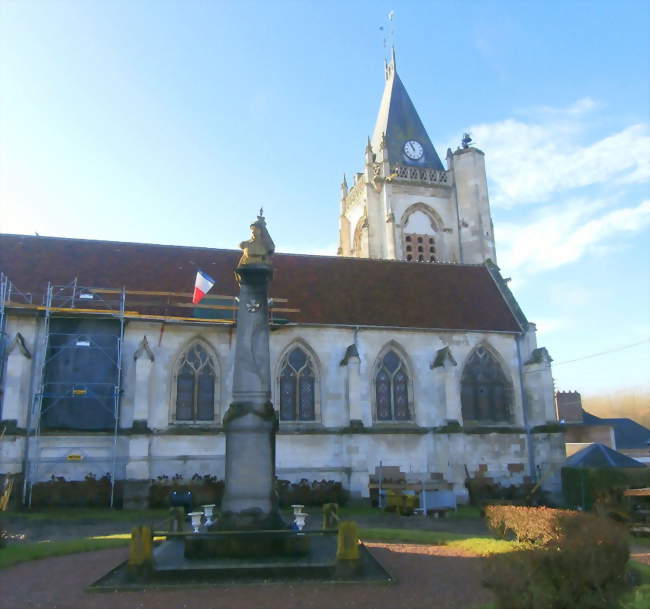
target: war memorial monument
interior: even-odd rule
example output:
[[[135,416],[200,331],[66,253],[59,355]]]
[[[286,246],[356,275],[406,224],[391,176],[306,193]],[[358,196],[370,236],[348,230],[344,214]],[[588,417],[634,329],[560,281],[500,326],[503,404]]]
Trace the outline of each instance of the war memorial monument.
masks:
[[[281,515],[275,490],[275,447],[278,417],[271,400],[271,381],[269,347],[268,287],[273,275],[272,257],[275,248],[261,210],[251,229],[251,239],[240,244],[243,253],[235,272],[239,288],[236,344],[232,400],[223,420],[226,437],[225,492],[218,515],[194,527],[181,524],[181,530],[154,533],[167,538],[154,549],[152,528],[136,527],[133,532],[129,560],[115,568],[90,587],[93,591],[155,587],[179,587],[223,583],[309,580],[391,582],[391,577],[359,541],[355,523],[340,521],[335,513],[328,518],[331,526],[305,531],[286,522]]]

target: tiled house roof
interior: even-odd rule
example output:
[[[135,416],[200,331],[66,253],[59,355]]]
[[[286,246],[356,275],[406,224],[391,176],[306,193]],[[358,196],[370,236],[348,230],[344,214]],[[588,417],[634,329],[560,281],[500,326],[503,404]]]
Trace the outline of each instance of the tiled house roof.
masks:
[[[593,443],[574,454],[565,461],[565,466],[569,467],[592,468],[631,468],[646,467],[642,463],[610,448],[600,443]]]
[[[287,315],[292,322],[321,324],[518,332],[520,327],[487,268],[482,265],[425,264],[352,258],[282,254],[273,257],[274,275],[270,290],[271,297],[288,299],[286,306],[301,310]],[[99,287],[182,292],[192,292],[197,269],[204,270],[218,281],[212,292],[235,296],[238,292],[233,271],[242,252],[232,250],[16,235],[0,235],[0,268],[21,291],[35,293],[35,302],[40,302],[47,283],[66,284],[77,278],[79,285]]]
[[[650,429],[629,418],[604,418],[598,417],[583,410],[584,416],[583,415],[584,424],[595,425],[610,425],[614,430],[616,445],[617,449],[637,449],[650,448]]]

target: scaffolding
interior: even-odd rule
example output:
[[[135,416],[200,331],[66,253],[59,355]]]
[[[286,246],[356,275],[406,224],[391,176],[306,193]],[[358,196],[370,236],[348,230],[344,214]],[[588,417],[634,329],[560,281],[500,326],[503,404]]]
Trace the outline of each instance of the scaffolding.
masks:
[[[6,325],[5,304],[9,297],[9,282],[8,278],[4,273],[0,273],[0,413],[2,413],[2,404],[4,393],[5,359],[7,349],[8,339],[6,332]]]
[[[73,447],[59,447],[67,452],[65,457],[43,457],[42,442],[42,428],[43,418],[50,409],[54,409],[65,400],[80,398],[93,401],[106,408],[103,398],[110,396],[110,413],[112,417],[112,433],[110,455],[110,506],[114,508],[117,473],[119,412],[121,392],[122,354],[125,319],[125,290],[119,291],[117,302],[104,299],[94,294],[91,288],[79,286],[77,280],[66,286],[48,284],[42,307],[43,315],[36,357],[35,387],[28,415],[24,463],[24,503],[31,508],[33,486],[40,478],[39,472],[42,464],[79,460],[91,463],[105,459],[88,457],[88,448],[81,443]],[[65,352],[81,347],[101,352],[108,357],[115,370],[113,382],[100,382],[77,380],[52,381],[48,376],[48,366],[57,358],[61,358]],[[108,351],[95,334],[88,332],[73,333],[51,332],[52,315],[57,312],[73,312],[77,315],[89,314],[106,316],[117,320],[119,329],[115,338],[115,348]],[[93,300],[93,309],[87,309],[88,300]]]
[[[120,409],[122,390],[122,356],[125,326],[127,322],[135,320],[200,325],[227,325],[231,327],[236,325],[237,297],[213,294],[210,299],[224,304],[195,304],[187,302],[192,293],[132,290],[83,286],[76,280],[67,285],[48,284],[41,304],[32,304],[31,299],[21,298],[22,302],[12,298],[11,285],[3,274],[0,326],[3,330],[6,322],[6,308],[42,316],[34,357],[35,364],[31,399],[28,414],[23,469],[24,474],[23,497],[24,504],[31,508],[33,485],[41,481],[42,466],[80,461],[91,464],[110,463],[110,507],[115,506],[119,462],[127,458],[120,456],[118,448]],[[74,433],[80,440],[73,446],[58,446],[59,453],[66,452],[64,456],[44,457],[43,452],[43,417],[61,402],[76,398],[99,399],[106,396],[107,383],[77,380],[53,381],[48,377],[48,365],[66,350],[82,346],[86,349],[107,350],[92,332],[66,333],[53,332],[51,326],[53,317],[71,318],[102,318],[116,320],[119,325],[115,349],[111,355],[115,369],[115,379],[110,385],[112,425],[109,458],[92,456],[91,452],[96,447],[85,444],[81,439],[84,434]],[[274,297],[269,303],[269,322],[276,327],[288,322],[273,314],[299,312],[299,309],[276,306],[288,300]],[[53,342],[57,337],[62,339],[53,349]],[[96,435],[90,430],[87,435]],[[71,434],[61,432],[65,437]]]

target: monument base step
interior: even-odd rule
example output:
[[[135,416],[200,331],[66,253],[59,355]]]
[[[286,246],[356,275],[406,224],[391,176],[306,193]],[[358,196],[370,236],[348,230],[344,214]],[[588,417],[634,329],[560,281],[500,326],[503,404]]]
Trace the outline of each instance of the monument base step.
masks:
[[[215,557],[199,559],[185,558],[183,539],[169,539],[154,549],[153,566],[138,578],[129,573],[126,562],[119,565],[90,586],[89,591],[131,590],[157,588],[175,588],[263,583],[331,582],[338,583],[395,583],[391,576],[363,545],[360,546],[360,560],[336,560],[336,535],[313,535],[310,540],[308,554],[301,556],[292,555],[251,557]]]

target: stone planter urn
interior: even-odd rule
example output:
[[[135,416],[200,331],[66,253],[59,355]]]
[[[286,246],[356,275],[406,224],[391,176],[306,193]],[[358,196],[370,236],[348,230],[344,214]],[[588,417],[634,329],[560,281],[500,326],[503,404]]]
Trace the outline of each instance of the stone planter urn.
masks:
[[[191,512],[187,515],[191,517],[191,522],[192,528],[194,533],[199,533],[199,529],[201,525],[201,519],[204,514],[203,512]]]
[[[207,529],[215,523],[214,517],[214,508],[217,506],[214,504],[207,504],[201,506],[201,508],[205,517],[205,521],[204,524]]]

